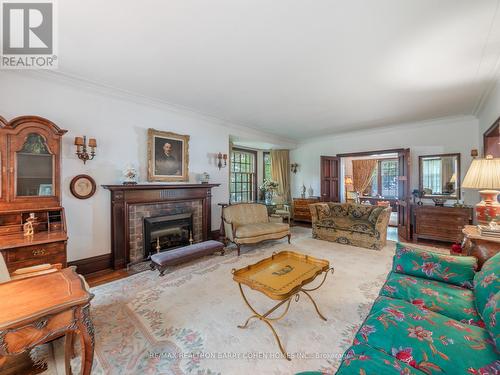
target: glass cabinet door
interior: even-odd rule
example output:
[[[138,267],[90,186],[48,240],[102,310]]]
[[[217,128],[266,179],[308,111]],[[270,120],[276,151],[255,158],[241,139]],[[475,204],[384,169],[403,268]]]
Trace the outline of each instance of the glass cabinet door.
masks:
[[[50,153],[44,138],[40,134],[34,133],[29,133],[23,146],[16,154],[16,196],[50,196],[54,195],[53,189],[54,183],[54,156]]]

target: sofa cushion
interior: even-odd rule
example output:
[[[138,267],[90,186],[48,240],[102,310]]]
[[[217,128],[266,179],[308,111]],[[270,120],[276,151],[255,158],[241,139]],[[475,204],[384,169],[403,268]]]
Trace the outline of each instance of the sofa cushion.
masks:
[[[497,294],[491,296],[488,301],[483,311],[483,315],[486,327],[495,343],[498,352],[500,353],[500,292],[495,293]]]
[[[380,375],[380,374],[389,375],[393,374],[396,375],[414,375],[425,374],[410,365],[414,365],[414,361],[411,355],[411,350],[394,350],[391,355],[364,344],[360,344],[351,347],[345,352],[342,363],[335,375],[353,374]]]
[[[365,220],[367,221],[373,209],[377,208],[376,206],[359,204],[348,204],[348,212],[350,217],[357,220]]]
[[[420,308],[406,301],[381,296],[377,298],[368,317],[357,333],[354,340],[355,345],[362,343],[396,356],[403,351],[413,367],[427,373],[474,374],[497,373],[500,369],[500,362],[494,346],[487,330],[479,327],[461,323],[453,319],[426,309]]]
[[[475,307],[473,291],[465,288],[442,282],[391,272],[380,292],[381,295],[407,301],[419,307],[425,308],[462,322],[483,327],[484,325]]]
[[[328,205],[330,209],[331,216],[336,217],[348,216],[348,205],[346,204],[338,203],[328,202]]]
[[[331,215],[331,213],[329,205],[325,204],[319,204],[316,206],[317,208],[318,219],[321,220],[329,218]]]
[[[474,277],[477,264],[476,258],[472,257],[452,256],[419,249],[398,243],[397,243],[395,256],[393,262],[393,271],[424,278],[440,281],[465,287],[472,288],[472,284]]]
[[[497,253],[495,256],[489,259],[484,263],[482,269],[474,276],[474,291],[476,299],[476,307],[480,314],[482,314],[485,306],[489,298],[500,291],[500,253]]]
[[[264,204],[254,203],[240,203],[238,204],[234,204],[223,208],[223,214],[224,220],[228,223],[233,223],[237,225],[256,223],[263,223],[268,222],[268,213],[267,208]]]
[[[254,224],[247,224],[236,227],[236,238],[244,238],[260,236],[264,235],[289,231],[289,225],[284,223],[258,223]]]
[[[365,220],[355,220],[348,216],[346,217],[335,217],[327,219],[321,220],[315,224],[319,227],[332,228],[339,230],[342,230],[352,232],[364,233],[374,235],[376,231],[373,225],[369,221]]]

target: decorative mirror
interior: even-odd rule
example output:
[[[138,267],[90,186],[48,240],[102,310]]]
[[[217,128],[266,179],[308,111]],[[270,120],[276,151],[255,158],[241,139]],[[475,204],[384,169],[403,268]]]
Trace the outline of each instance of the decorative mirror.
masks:
[[[419,156],[419,190],[425,192],[424,197],[431,198],[437,198],[460,199],[460,153],[454,153],[452,154],[443,154]]]
[[[16,154],[17,173],[16,180],[16,196],[50,196],[54,195],[53,188],[53,156],[50,152],[44,138],[39,133],[29,133],[23,146]]]
[[[483,138],[484,156],[491,155],[496,158],[500,158],[500,116],[487,131],[483,134]]]

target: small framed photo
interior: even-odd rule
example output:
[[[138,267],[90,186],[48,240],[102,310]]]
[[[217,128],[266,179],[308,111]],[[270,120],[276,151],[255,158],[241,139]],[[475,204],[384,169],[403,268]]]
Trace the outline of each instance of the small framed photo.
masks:
[[[165,181],[169,182],[178,181],[189,181],[189,175],[188,168],[189,160],[189,135],[182,135],[170,132],[159,131],[154,129],[148,129],[148,181]]]
[[[52,196],[52,184],[40,184],[39,187],[38,195],[41,196]]]

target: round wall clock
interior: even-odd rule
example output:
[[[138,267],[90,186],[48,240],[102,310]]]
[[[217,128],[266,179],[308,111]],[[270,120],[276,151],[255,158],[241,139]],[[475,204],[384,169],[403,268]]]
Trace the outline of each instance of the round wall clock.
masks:
[[[83,175],[78,175],[73,178],[70,183],[70,191],[76,198],[81,199],[87,199],[93,196],[96,190],[96,184],[93,178],[87,175],[81,174]]]

